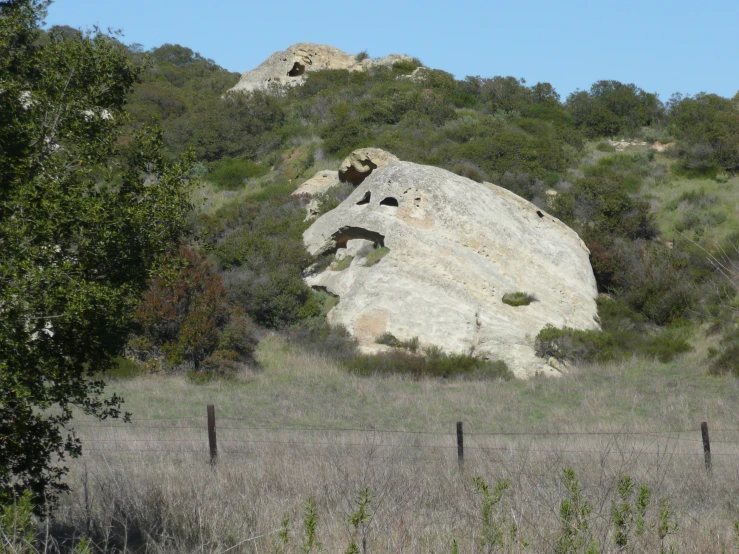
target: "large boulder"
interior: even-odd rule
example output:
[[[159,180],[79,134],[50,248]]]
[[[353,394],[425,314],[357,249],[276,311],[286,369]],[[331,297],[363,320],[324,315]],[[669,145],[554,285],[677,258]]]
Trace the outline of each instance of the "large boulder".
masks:
[[[362,148],[352,152],[348,157],[344,159],[339,169],[338,174],[340,181],[350,183],[356,186],[360,184],[371,174],[373,170],[399,160],[395,155],[378,148]]]
[[[561,366],[535,356],[534,338],[545,325],[598,330],[596,302],[597,290],[587,248],[575,232],[555,218],[507,190],[493,186],[488,187],[441,169],[407,162],[395,162],[373,171],[340,206],[318,218],[304,234],[305,247],[313,254],[336,252],[341,262],[306,278],[308,284],[340,297],[338,304],[328,313],[329,323],[344,325],[367,351],[381,334],[390,333],[402,341],[418,337],[422,346],[436,345],[446,351],[504,360],[517,376],[526,377],[537,373],[558,374]],[[513,306],[503,302],[503,295],[519,292],[536,297],[529,305]]]
[[[230,91],[252,92],[257,91],[269,91],[274,87],[279,88],[303,84],[306,78],[306,74],[313,71],[334,69],[335,70],[362,71],[375,66],[390,66],[399,61],[409,61],[413,59],[408,56],[393,54],[383,58],[375,59],[366,58],[361,59],[357,56],[346,53],[335,47],[310,43],[298,43],[282,51],[276,52],[255,69],[245,72],[237,84]]]

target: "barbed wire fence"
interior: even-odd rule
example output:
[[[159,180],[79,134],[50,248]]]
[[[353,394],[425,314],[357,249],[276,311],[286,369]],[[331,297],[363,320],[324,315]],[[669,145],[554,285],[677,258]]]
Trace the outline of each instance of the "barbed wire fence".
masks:
[[[457,462],[462,469],[466,460],[495,453],[510,453],[521,447],[514,443],[526,439],[525,452],[564,455],[603,455],[604,446],[615,441],[631,440],[638,442],[637,454],[647,456],[666,452],[669,444],[671,457],[702,460],[708,473],[712,472],[715,464],[728,465],[739,455],[739,428],[710,428],[711,440],[707,422],[701,422],[691,429],[663,429],[631,431],[625,428],[590,431],[489,431],[482,429],[466,429],[462,421],[448,431],[391,429],[368,426],[328,426],[228,417],[216,418],[214,405],[207,405],[205,417],[139,418],[129,424],[85,421],[75,425],[86,453],[100,453],[113,456],[123,454],[158,454],[166,456],[206,456],[212,466],[217,466],[220,457],[255,456],[271,446],[289,449],[304,457],[334,456],[337,450],[361,455],[361,450],[370,446],[376,451],[403,452],[407,459]],[[598,449],[576,440],[585,438],[599,440]]]

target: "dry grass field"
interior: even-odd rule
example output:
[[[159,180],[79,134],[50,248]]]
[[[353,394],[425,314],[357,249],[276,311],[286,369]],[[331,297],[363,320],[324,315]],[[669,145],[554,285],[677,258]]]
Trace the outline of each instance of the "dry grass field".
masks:
[[[260,343],[258,370],[242,372],[236,379],[195,385],[183,377],[146,376],[111,382],[111,389],[124,395],[133,424],[77,420],[86,454],[72,462],[69,482],[74,492],[64,497],[51,531],[59,545],[85,533],[106,552],[318,552],[306,539],[305,503],[315,502],[316,538],[323,552],[346,552],[352,540],[368,552],[587,552],[735,552],[734,520],[739,520],[739,383],[733,378],[709,376],[690,354],[669,365],[635,360],[615,366],[581,368],[560,379],[535,379],[527,382],[417,381],[401,378],[362,378],[349,375],[327,359],[306,354],[274,335]],[[618,480],[627,473],[636,485],[631,507],[642,484],[652,493],[639,537],[635,507],[627,521],[627,543],[619,547],[612,509],[618,505]],[[215,469],[209,463],[205,405],[216,406],[219,457]],[[708,421],[712,441],[713,473],[706,473],[700,431],[701,421]],[[357,496],[366,488],[372,496],[364,519],[355,531],[348,519],[358,509]],[[458,467],[455,422],[465,422],[465,467]],[[489,505],[472,480],[480,475],[490,488]],[[502,478],[509,486],[497,503],[492,490]],[[566,467],[574,470],[579,489],[562,477]]]

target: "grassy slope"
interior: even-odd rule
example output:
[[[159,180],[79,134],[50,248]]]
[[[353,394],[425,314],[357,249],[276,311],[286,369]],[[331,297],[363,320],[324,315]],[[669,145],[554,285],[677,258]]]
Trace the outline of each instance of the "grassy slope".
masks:
[[[137,418],[201,417],[206,403],[215,403],[220,417],[240,418],[245,421],[337,427],[371,427],[388,429],[449,431],[459,419],[475,430],[523,432],[534,430],[627,430],[657,429],[671,431],[697,429],[700,422],[707,419],[721,427],[734,427],[739,408],[739,383],[734,378],[709,376],[697,362],[698,354],[691,354],[667,365],[638,359],[614,366],[581,368],[560,379],[537,379],[511,382],[415,381],[398,377],[370,379],[351,376],[329,360],[307,354],[272,336],[261,342],[258,353],[261,369],[241,374],[237,380],[197,385],[182,377],[149,376],[111,382],[110,388],[126,397],[126,407]]]

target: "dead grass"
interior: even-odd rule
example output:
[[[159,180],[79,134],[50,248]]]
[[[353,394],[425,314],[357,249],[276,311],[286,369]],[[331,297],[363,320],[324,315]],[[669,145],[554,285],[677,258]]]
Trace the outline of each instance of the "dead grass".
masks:
[[[111,389],[123,394],[134,417],[134,424],[78,422],[86,454],[72,464],[69,480],[74,492],[64,498],[56,520],[58,540],[66,533],[89,534],[103,551],[182,552],[273,552],[284,515],[289,516],[290,543],[284,552],[301,552],[303,503],[314,498],[318,508],[318,538],[325,552],[345,552],[352,532],[347,520],[359,492],[367,487],[374,497],[366,538],[370,552],[450,552],[453,539],[461,552],[479,552],[481,496],[472,487],[472,477],[480,474],[491,486],[502,477],[511,481],[497,518],[516,525],[531,547],[509,543],[502,552],[550,552],[560,530],[559,509],[564,495],[562,469],[573,467],[593,510],[588,520],[602,552],[616,552],[610,517],[617,481],[625,473],[651,489],[654,499],[647,518],[656,522],[659,498],[668,498],[678,529],[670,538],[680,552],[716,552],[732,550],[732,524],[739,517],[736,457],[739,453],[739,388],[735,379],[708,376],[690,356],[670,365],[634,360],[616,366],[583,368],[564,378],[506,382],[418,381],[397,377],[363,378],[349,375],[327,359],[308,355],[273,335],[259,347],[260,369],[243,373],[236,381],[192,385],[185,378],[150,376],[111,383]],[[215,471],[208,465],[205,404],[215,403],[218,420],[219,460]],[[714,476],[705,473],[699,424],[709,420],[713,444]],[[465,467],[460,472],[456,455],[455,421],[462,420],[465,428]],[[627,552],[659,551],[655,526]]]

